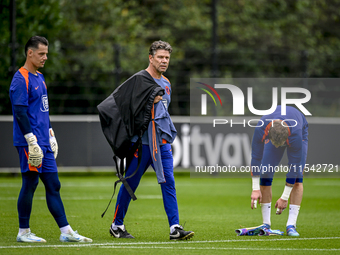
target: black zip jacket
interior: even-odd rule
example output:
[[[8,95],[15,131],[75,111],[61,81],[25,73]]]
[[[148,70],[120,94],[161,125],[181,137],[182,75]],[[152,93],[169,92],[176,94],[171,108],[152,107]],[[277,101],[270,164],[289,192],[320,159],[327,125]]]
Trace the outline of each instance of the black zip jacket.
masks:
[[[126,158],[131,144],[131,138],[135,135],[141,136],[147,130],[151,117],[151,111],[155,97],[159,95],[163,96],[165,92],[163,88],[156,83],[150,74],[147,71],[143,70],[132,76],[122,84],[107,98],[97,106],[99,113],[102,130],[115,155],[120,158]]]

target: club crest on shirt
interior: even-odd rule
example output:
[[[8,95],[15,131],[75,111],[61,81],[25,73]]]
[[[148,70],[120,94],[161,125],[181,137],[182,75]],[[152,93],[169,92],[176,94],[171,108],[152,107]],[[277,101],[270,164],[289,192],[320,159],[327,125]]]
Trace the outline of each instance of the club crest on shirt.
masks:
[[[48,112],[49,110],[48,98],[47,95],[42,95],[41,99],[42,101],[42,108],[40,110],[43,112]]]
[[[170,90],[168,86],[166,86],[165,89],[167,94],[170,95]]]

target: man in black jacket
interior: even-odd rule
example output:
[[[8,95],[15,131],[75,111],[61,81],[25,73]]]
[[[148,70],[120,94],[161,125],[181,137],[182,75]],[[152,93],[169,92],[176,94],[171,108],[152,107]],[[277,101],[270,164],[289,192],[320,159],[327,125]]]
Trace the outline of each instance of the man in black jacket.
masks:
[[[154,121],[154,105],[159,104],[167,112],[171,97],[171,85],[169,81],[163,74],[167,69],[169,64],[172,49],[169,43],[162,41],[156,41],[150,46],[149,55],[149,66],[131,77],[118,88],[108,100],[113,102],[111,109],[105,107],[107,111],[98,108],[101,113],[101,120],[104,133],[116,155],[125,150],[131,149],[132,144],[138,142],[138,137],[141,136],[142,144],[142,150],[140,162],[138,162],[138,156],[139,150],[135,151],[133,157],[128,162],[126,176],[132,175],[138,167],[137,172],[130,178],[126,179],[128,184],[134,192],[138,186],[141,178],[151,164],[155,169],[153,158],[157,152],[151,152],[149,147],[150,141],[148,133],[152,133],[149,126],[150,120]],[[179,217],[173,170],[173,158],[170,144],[174,138],[170,141],[161,138],[159,133],[152,138],[159,143],[163,182],[159,180],[162,191],[164,207],[167,215],[170,228],[170,240],[185,240],[191,238],[195,233],[191,231],[185,231],[179,223]],[[128,209],[129,204],[131,200],[131,196],[124,185],[121,185],[117,199],[113,222],[110,228],[110,234],[117,238],[134,238],[125,228],[123,221]],[[118,118],[114,116],[106,117],[111,114],[119,114]],[[118,151],[117,144],[124,145]],[[111,119],[115,121],[114,125],[110,125],[112,123]],[[123,135],[118,134],[123,131]]]

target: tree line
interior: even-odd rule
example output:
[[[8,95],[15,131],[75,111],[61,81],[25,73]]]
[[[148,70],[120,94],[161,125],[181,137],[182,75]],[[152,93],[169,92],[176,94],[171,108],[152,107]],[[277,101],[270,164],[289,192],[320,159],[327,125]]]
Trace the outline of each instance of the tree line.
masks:
[[[46,36],[50,43],[48,61],[42,71],[49,87],[49,97],[51,114],[95,114],[97,104],[112,92],[114,88],[132,74],[148,66],[148,46],[156,40],[168,41],[174,48],[169,69],[166,74],[173,85],[172,103],[170,107],[170,113],[178,115],[189,115],[190,78],[207,77],[304,77],[339,77],[340,41],[340,0],[256,0],[235,0],[231,1],[209,0],[156,1],[152,0],[99,0],[95,1],[85,0],[16,0],[16,69],[24,64],[24,46],[29,37],[36,35]],[[0,114],[11,114],[8,91],[13,72],[11,68],[11,39],[10,22],[11,12],[10,5],[12,0],[3,0],[0,5],[0,46]],[[216,20],[216,35],[213,34],[213,24]],[[216,8],[215,16],[213,10],[214,3]]]

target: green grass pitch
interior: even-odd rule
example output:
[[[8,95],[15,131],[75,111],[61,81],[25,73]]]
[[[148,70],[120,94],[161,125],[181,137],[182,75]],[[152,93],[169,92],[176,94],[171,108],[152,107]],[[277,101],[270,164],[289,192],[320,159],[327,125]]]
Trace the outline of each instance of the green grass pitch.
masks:
[[[46,239],[48,243],[38,244],[16,243],[18,224],[16,205],[21,183],[21,177],[0,176],[0,227],[1,231],[0,254],[160,254],[286,254],[290,252],[297,254],[340,254],[340,179],[304,178],[304,196],[298,220],[298,230],[301,236],[297,238],[285,236],[253,237],[246,236],[238,237],[234,231],[241,226],[246,227],[256,226],[262,223],[260,208],[254,210],[250,209],[251,180],[244,178],[192,178],[187,174],[179,174],[175,177],[181,224],[185,224],[185,229],[195,231],[195,236],[190,241],[169,241],[169,229],[162,202],[160,187],[153,173],[146,173],[136,193],[138,200],[131,202],[125,221],[126,228],[137,239],[131,240],[114,239],[108,234],[113,215],[115,199],[103,219],[101,216],[111,196],[116,177],[112,175],[76,176],[60,176],[62,186],[61,193],[69,223],[78,232],[93,239],[92,244],[63,243],[59,241],[60,232],[47,208],[43,184],[40,182],[35,194],[30,225],[32,232]],[[288,215],[288,209],[281,215],[275,215],[274,204],[283,191],[284,179],[278,178],[273,181],[272,227],[284,231]]]

